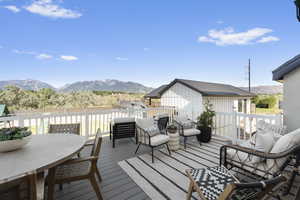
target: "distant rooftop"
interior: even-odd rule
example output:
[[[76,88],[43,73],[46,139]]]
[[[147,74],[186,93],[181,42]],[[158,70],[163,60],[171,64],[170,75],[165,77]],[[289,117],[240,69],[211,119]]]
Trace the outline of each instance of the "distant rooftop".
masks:
[[[300,54],[291,59],[286,62],[273,71],[273,80],[278,81],[282,81],[284,78],[284,76],[291,72],[300,67]]]
[[[180,83],[186,86],[187,87],[192,89],[200,93],[204,96],[244,96],[242,97],[249,96],[255,96],[255,94],[251,93],[234,86],[225,84],[215,83],[205,82],[192,80],[180,79],[176,79],[171,82],[171,83],[167,85],[163,85],[158,88],[155,89],[146,95],[144,96],[147,98],[160,98],[162,94],[166,91],[176,83]]]

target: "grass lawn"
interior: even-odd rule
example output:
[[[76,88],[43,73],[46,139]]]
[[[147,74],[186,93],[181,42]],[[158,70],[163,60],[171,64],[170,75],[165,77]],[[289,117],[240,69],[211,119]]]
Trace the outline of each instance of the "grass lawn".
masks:
[[[256,108],[256,114],[278,114],[282,113],[282,110],[277,108],[265,109],[267,108]]]

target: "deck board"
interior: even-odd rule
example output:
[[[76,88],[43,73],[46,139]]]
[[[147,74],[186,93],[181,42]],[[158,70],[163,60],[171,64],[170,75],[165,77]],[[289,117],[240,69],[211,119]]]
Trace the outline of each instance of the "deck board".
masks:
[[[105,137],[101,148],[100,159],[98,163],[98,166],[103,180],[100,184],[101,189],[104,200],[151,200],[146,194],[121,168],[118,164],[119,161],[134,157],[134,153],[136,145],[133,141],[129,139],[125,139],[116,141],[116,147],[112,149],[112,145],[108,137]],[[87,181],[80,181],[69,184],[64,184],[63,190],[56,189],[55,195],[55,199],[60,200],[98,200],[89,182]],[[215,141],[209,144],[203,144],[209,146],[210,152],[199,150],[199,152],[203,153],[203,160],[207,157],[212,157],[213,153],[217,153],[216,150],[218,146],[222,145],[222,142],[216,143]],[[146,147],[141,147],[139,151],[139,155],[142,155],[144,153],[149,152],[150,149]],[[290,195],[286,197],[287,200],[291,200],[295,199],[297,191],[295,187],[293,188],[294,197]],[[81,155],[88,155],[91,149],[85,149]],[[297,177],[296,185],[299,185],[299,177]],[[214,161],[218,161],[215,159],[210,159]]]

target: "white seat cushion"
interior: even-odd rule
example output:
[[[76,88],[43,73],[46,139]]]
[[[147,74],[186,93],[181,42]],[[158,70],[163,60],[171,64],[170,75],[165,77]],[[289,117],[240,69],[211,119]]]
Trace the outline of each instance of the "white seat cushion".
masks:
[[[160,145],[169,141],[169,136],[167,135],[160,134],[152,137],[151,138],[151,144],[152,146],[156,146]]]
[[[114,120],[113,118],[113,123],[122,123],[135,122],[135,118],[115,118]]]
[[[294,147],[299,144],[300,144],[300,129],[298,129],[281,137],[275,144],[272,149],[270,153],[274,153],[274,154],[283,152],[288,150]],[[269,168],[276,165],[276,167],[271,169],[273,173],[281,167],[287,159],[287,157],[284,158],[278,159],[276,161],[272,160],[267,160],[267,164]]]
[[[185,129],[183,132],[183,135],[186,136],[191,136],[198,135],[202,132],[200,130],[193,128],[189,129]]]

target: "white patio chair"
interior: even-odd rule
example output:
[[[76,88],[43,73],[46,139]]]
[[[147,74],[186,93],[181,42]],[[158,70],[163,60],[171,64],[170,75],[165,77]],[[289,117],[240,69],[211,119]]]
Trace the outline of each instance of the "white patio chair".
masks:
[[[152,163],[154,163],[154,148],[158,147],[159,146],[166,145],[168,151],[171,156],[171,153],[168,144],[169,140],[169,136],[167,134],[163,134],[166,132],[161,132],[158,127],[157,122],[154,121],[156,120],[149,118],[151,119],[141,119],[137,120],[137,126],[136,124],[138,137],[138,145],[135,154],[138,152],[140,145],[145,145],[151,147],[152,159]]]

